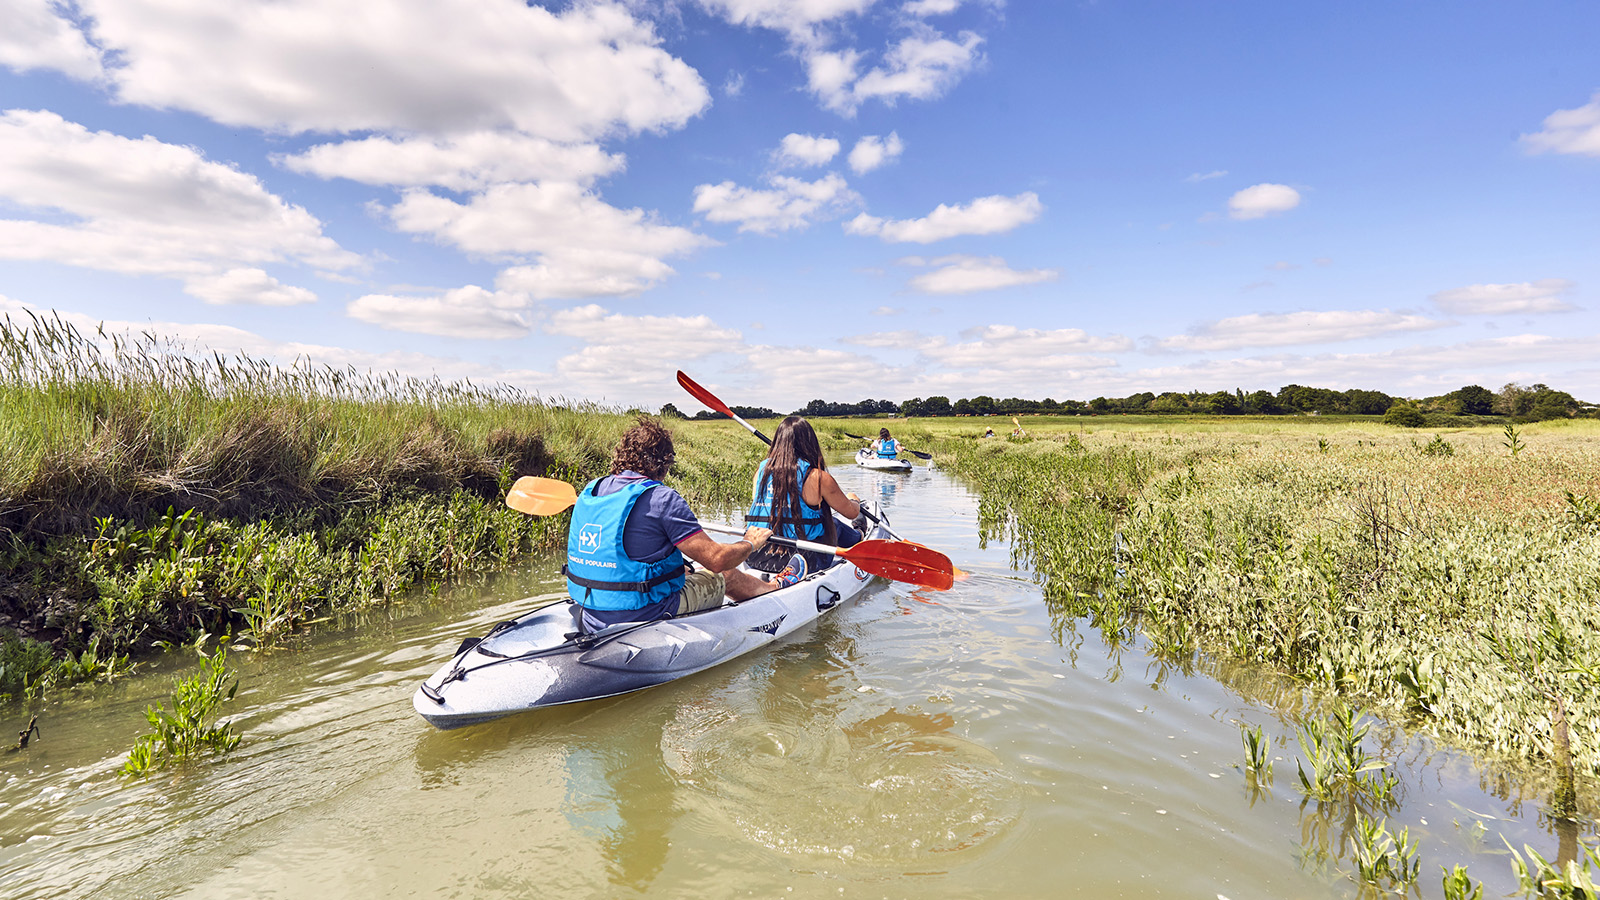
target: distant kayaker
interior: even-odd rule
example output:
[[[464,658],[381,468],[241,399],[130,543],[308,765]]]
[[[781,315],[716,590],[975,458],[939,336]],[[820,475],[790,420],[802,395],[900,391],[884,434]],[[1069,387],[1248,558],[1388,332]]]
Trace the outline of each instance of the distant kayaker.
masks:
[[[878,459],[897,459],[900,451],[898,443],[892,438],[889,429],[880,427],[880,437],[872,446]]]
[[[986,428],[985,433],[981,436],[984,438],[991,438],[995,436],[995,434],[991,426],[990,428]]]
[[[775,432],[769,455],[758,468],[753,479],[753,502],[746,516],[747,524],[771,525],[778,536],[849,547],[859,542],[865,522],[857,494],[844,492],[826,466],[817,436],[811,425],[803,417],[791,416],[784,419]],[[797,554],[812,567],[823,567],[834,564],[836,557],[812,552]],[[771,566],[776,556],[770,550],[753,559],[751,564],[759,569]],[[855,521],[854,526],[835,519],[834,512]]]
[[[565,573],[569,595],[583,610],[583,629],[590,632],[618,622],[652,621],[721,606],[724,596],[740,602],[793,583],[804,575],[805,561],[795,554],[792,566],[769,583],[735,568],[764,544],[772,532],[764,527],[750,526],[740,541],[724,544],[709,538],[681,494],[660,483],[676,460],[671,434],[658,422],[641,417],[623,436],[615,452],[610,474],[590,482],[579,492],[570,525]],[[700,568],[686,566],[686,559],[699,564]]]

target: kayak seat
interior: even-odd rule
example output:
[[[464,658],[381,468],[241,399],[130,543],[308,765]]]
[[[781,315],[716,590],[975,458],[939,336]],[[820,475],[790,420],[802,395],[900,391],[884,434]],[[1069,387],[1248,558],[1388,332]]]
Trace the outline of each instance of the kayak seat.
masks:
[[[795,551],[790,548],[774,545],[766,545],[749,556],[744,564],[751,569],[770,574],[776,574],[782,571]],[[802,550],[800,553],[807,563],[808,571],[814,572],[823,570],[843,561],[836,555]]]

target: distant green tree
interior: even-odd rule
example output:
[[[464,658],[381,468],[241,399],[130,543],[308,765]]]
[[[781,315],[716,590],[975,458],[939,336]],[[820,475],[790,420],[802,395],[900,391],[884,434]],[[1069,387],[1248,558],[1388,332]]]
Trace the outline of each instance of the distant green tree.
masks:
[[[1452,393],[1451,397],[1457,401],[1459,414],[1477,416],[1493,414],[1495,395],[1486,388],[1475,384],[1463,387]]]
[[[1426,424],[1426,419],[1423,413],[1416,407],[1407,403],[1400,402],[1394,404],[1385,412],[1383,420],[1385,424],[1411,428],[1420,428]]]
[[[1153,412],[1162,412],[1167,413],[1184,412],[1188,410],[1189,406],[1187,399],[1181,394],[1174,392],[1165,392],[1149,403],[1147,408]]]
[[[1531,409],[1527,415],[1531,419],[1543,420],[1570,417],[1577,409],[1578,403],[1570,394],[1546,388],[1541,391],[1536,391]]]
[[[1266,415],[1279,414],[1284,410],[1272,392],[1262,390],[1258,390],[1248,395],[1245,400],[1245,409],[1252,413]]]
[[[1208,405],[1210,413],[1218,415],[1237,415],[1243,411],[1243,405],[1235,394],[1225,391],[1218,391],[1205,397],[1202,402]]]
[[[673,404],[669,402],[661,407],[659,414],[662,418],[668,418],[685,419],[688,417],[683,413]]]
[[[1364,415],[1377,415],[1385,413],[1393,404],[1394,398],[1382,392],[1357,389],[1352,389],[1344,392],[1344,408],[1340,410],[1323,410],[1327,411],[1339,411]]]

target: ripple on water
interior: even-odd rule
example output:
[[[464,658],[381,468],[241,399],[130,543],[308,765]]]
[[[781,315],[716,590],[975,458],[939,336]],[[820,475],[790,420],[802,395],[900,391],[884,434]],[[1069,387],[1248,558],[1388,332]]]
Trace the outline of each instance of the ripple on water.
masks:
[[[786,854],[896,866],[923,863],[945,867],[955,862],[948,854],[975,851],[1005,832],[1020,816],[1023,792],[991,750],[950,732],[951,717],[893,710],[847,726],[826,712],[784,721],[725,710],[686,712],[665,729],[661,745],[666,763],[686,789],[708,800],[708,806],[750,840]]]

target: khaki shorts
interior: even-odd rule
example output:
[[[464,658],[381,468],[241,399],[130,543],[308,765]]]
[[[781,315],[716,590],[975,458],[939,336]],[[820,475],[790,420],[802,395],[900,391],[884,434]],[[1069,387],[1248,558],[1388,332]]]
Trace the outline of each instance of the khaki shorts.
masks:
[[[716,608],[722,605],[726,588],[724,575],[697,568],[686,576],[679,598],[678,615],[682,615]]]

